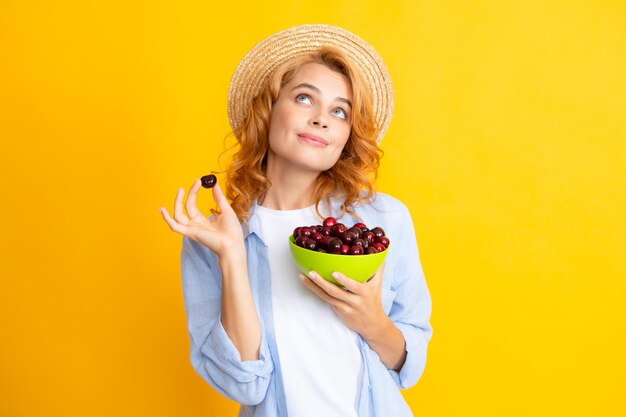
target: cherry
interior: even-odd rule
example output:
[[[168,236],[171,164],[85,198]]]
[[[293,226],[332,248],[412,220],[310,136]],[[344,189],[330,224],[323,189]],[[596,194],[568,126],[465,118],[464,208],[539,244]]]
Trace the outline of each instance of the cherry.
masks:
[[[376,236],[375,236],[373,232],[369,231],[367,231],[362,234],[361,238],[367,240],[370,244],[375,243]]]
[[[317,244],[314,239],[305,238],[304,245],[303,247],[306,249],[312,250],[316,250],[317,248]]]
[[[332,228],[337,222],[337,220],[333,217],[328,217],[323,220],[323,226]]]
[[[350,253],[350,246],[346,244],[342,244],[341,247],[341,254],[346,255]]]
[[[336,238],[332,238],[329,242],[327,247],[330,252],[336,254],[340,254],[342,245],[341,240],[340,240]]]
[[[378,252],[383,252],[385,249],[384,245],[383,245],[380,243],[374,243],[372,246],[378,250]]]
[[[374,227],[376,228],[371,229],[371,231],[376,237],[385,236],[385,233],[383,229],[379,227]]]
[[[336,237],[338,237],[344,232],[347,230],[346,226],[341,223],[337,223],[332,227],[331,234]]]
[[[324,236],[320,233],[318,232],[316,232],[311,235],[311,239],[312,239],[317,242],[319,242]]]
[[[205,188],[213,188],[217,182],[217,179],[215,175],[211,174],[201,177],[201,185]]]
[[[363,223],[359,222],[355,224],[354,227],[357,227],[361,229],[366,228],[366,225]]]
[[[307,238],[304,236],[298,236],[295,241],[295,243],[297,246],[304,247],[305,241]]]
[[[390,243],[389,239],[385,236],[381,236],[377,238],[376,237],[376,242],[381,244],[386,248],[388,247]]]
[[[345,243],[349,245],[351,245],[353,241],[357,238],[357,235],[353,232],[350,230],[348,230],[344,232],[339,236],[341,240]]]
[[[364,251],[362,246],[355,245],[351,247],[350,246],[349,253],[351,255],[361,255],[365,252]]]

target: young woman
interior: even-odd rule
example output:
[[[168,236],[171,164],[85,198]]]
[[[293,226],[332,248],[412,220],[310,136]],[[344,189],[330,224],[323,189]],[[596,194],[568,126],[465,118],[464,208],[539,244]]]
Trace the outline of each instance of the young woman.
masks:
[[[338,27],[323,25],[303,25],[284,30],[260,42],[243,58],[232,79],[229,94],[229,118],[240,147],[226,173],[226,196],[217,184],[212,190],[218,208],[210,218],[202,214],[195,203],[201,180],[194,181],[183,209],[184,188],[177,191],[173,218],[161,207],[163,217],[172,230],[183,235],[182,256],[183,289],[191,343],[191,361],[195,370],[221,394],[242,404],[240,416],[412,416],[399,390],[414,385],[423,372],[431,331],[430,320],[431,302],[420,264],[411,216],[404,204],[390,196],[374,192],[373,183],[381,154],[378,145],[387,128],[393,108],[393,90],[382,59],[365,41]],[[351,226],[358,221],[383,228],[392,241],[385,263],[367,283],[359,283],[336,271],[336,279],[344,288],[338,287],[313,272],[307,277],[300,274],[290,254],[287,239],[296,226],[319,224],[330,215]]]

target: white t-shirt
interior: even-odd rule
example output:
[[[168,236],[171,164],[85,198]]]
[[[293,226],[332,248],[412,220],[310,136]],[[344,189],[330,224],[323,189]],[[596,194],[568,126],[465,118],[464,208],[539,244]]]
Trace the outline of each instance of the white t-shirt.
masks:
[[[258,206],[255,212],[260,224],[260,237],[268,247],[271,276],[273,312],[277,345],[283,376],[289,417],[340,417],[357,416],[358,386],[362,376],[362,362],[357,343],[357,335],[342,322],[327,303],[306,287],[298,278],[299,271],[291,255],[288,238],[296,227],[322,224],[313,206],[304,209],[280,211]]]

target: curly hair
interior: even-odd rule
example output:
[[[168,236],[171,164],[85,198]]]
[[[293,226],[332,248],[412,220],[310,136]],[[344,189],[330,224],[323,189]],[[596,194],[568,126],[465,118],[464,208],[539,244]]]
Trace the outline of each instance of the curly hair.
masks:
[[[324,47],[310,54],[294,58],[281,65],[270,75],[267,83],[258,95],[252,100],[247,115],[239,129],[233,132],[239,139],[239,147],[226,171],[226,195],[241,222],[247,222],[250,207],[256,201],[264,198],[272,184],[266,175],[266,168],[269,145],[268,137],[273,104],[278,98],[281,88],[290,81],[299,69],[306,64],[313,63],[321,64],[346,76],[353,89],[353,110],[351,114],[351,131],[347,142],[336,164],[328,170],[320,173],[314,186],[313,194],[318,215],[323,218],[319,210],[319,203],[324,199],[328,204],[331,198],[343,199],[341,210],[354,216],[353,208],[360,203],[370,201],[374,195],[374,182],[383,152],[379,147],[376,140],[376,128],[373,115],[370,87],[364,82],[349,59],[340,51],[334,48]]]

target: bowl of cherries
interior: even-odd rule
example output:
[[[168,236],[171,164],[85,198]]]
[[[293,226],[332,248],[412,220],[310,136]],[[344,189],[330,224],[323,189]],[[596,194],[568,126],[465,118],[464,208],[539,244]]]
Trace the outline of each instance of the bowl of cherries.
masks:
[[[329,282],[339,285],[330,275],[334,272],[339,272],[359,282],[365,282],[373,276],[383,262],[387,254],[390,241],[381,227],[368,228],[364,223],[357,223],[350,227],[338,221],[332,217],[326,217],[321,225],[305,226],[297,227],[288,239],[292,255],[300,271],[307,275],[312,269]]]

